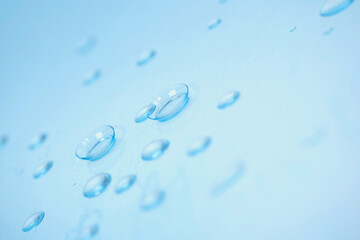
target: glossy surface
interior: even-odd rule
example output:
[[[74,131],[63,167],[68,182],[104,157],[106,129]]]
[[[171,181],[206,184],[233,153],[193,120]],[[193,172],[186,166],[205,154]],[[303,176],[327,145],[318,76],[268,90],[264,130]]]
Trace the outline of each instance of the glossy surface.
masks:
[[[30,150],[34,150],[39,147],[43,145],[48,137],[46,133],[42,133],[38,135],[33,137],[30,142],[29,147]]]
[[[188,148],[187,153],[190,156],[194,156],[206,150],[209,146],[211,142],[211,138],[209,137],[202,137],[198,139],[196,139],[193,143],[192,142]]]
[[[49,161],[47,162],[41,163],[35,170],[33,174],[33,178],[36,179],[37,179],[44,175],[51,169],[53,165],[53,161]]]
[[[156,106],[153,104],[149,104],[140,109],[135,116],[134,120],[137,124],[138,123],[145,121],[151,113],[152,114],[155,110]]]
[[[355,0],[327,0],[323,5],[320,10],[320,15],[324,17],[329,17],[339,13],[340,12],[341,12],[350,6],[354,1]]]
[[[45,215],[46,214],[42,211],[38,211],[29,216],[24,223],[22,227],[22,231],[24,232],[28,232],[32,230],[34,228],[38,226],[42,221]]]
[[[110,174],[106,173],[100,173],[92,177],[88,180],[84,186],[83,191],[83,193],[84,197],[91,198],[96,197],[103,193],[107,188],[111,181],[111,177]]]
[[[137,178],[136,175],[128,175],[123,177],[116,183],[115,188],[115,192],[118,194],[120,194],[128,190],[133,186],[136,181]]]
[[[220,97],[219,101],[218,102],[218,106],[217,104],[218,109],[224,109],[230,106],[236,102],[240,96],[240,92],[238,91],[231,91],[227,93]]]
[[[154,160],[158,158],[166,151],[170,144],[171,143],[167,140],[163,139],[159,139],[153,141],[144,147],[141,156],[143,160],[148,161]]]

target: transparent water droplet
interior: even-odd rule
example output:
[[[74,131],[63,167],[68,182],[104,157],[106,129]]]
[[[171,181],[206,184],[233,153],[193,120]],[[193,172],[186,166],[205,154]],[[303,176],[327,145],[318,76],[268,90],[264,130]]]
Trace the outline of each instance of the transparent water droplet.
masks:
[[[240,96],[240,92],[238,91],[231,91],[225,94],[219,99],[218,104],[218,109],[222,109],[226,108],[236,102]]]
[[[118,181],[115,187],[115,192],[118,194],[120,194],[126,191],[132,187],[135,182],[137,178],[136,175],[131,174],[123,177]]]
[[[199,153],[203,152],[209,146],[211,142],[211,138],[207,136],[208,137],[203,137],[196,140],[190,145],[187,152],[189,156],[194,156],[198,154]]]
[[[93,72],[87,77],[86,78],[83,83],[84,86],[88,86],[92,84],[98,80],[99,80],[99,79],[101,76],[101,71],[99,70],[97,70]]]
[[[0,142],[0,148],[4,147],[8,142],[9,141],[9,137],[7,135],[3,135],[2,137],[1,135]]]
[[[96,160],[102,157],[109,152],[114,144],[115,140],[115,131],[113,127],[108,125],[106,125],[96,129],[92,131],[84,137],[78,145],[75,152],[76,156],[81,159],[86,160],[92,160],[90,161]]]
[[[52,168],[53,164],[52,160],[47,162],[43,163],[39,165],[36,169],[33,174],[33,178],[36,179],[37,179],[44,175]]]
[[[156,55],[156,51],[154,50],[150,50],[148,51],[147,51],[141,54],[138,58],[137,62],[137,66],[142,66],[150,62]]]
[[[140,109],[135,116],[134,120],[137,124],[138,123],[145,121],[151,113],[152,114],[155,110],[156,106],[153,104],[149,104]]]
[[[155,109],[152,113],[148,115],[148,118],[153,120],[166,121],[174,117],[183,110],[187,103],[189,98],[188,96],[189,92],[189,87],[185,84],[177,84],[167,88],[160,92],[153,103],[155,105]]]
[[[355,0],[327,0],[322,6],[320,10],[320,15],[324,17],[327,17],[332,16],[344,10],[351,5],[354,1]]]
[[[47,138],[48,137],[46,133],[41,133],[40,135],[36,136],[33,137],[30,142],[29,148],[30,150],[34,150],[40,146],[43,145]]]
[[[79,42],[77,49],[77,53],[80,55],[84,55],[88,53],[96,46],[97,42],[96,38],[94,37],[89,37]]]
[[[169,146],[170,142],[167,140],[163,139],[159,139],[153,141],[147,145],[145,147],[142,152],[142,159],[146,161],[154,160],[160,157],[165,151]]]
[[[324,31],[323,35],[326,35],[324,36],[328,35],[333,32],[334,28],[330,27],[332,28],[327,29],[329,30]]]
[[[157,190],[159,191],[154,191],[150,192],[143,196],[143,197],[141,201],[141,209],[144,211],[148,211],[153,209],[156,208],[162,204],[165,199],[165,192],[163,191]]]
[[[215,19],[211,21],[208,26],[208,30],[211,30],[219,26],[222,20],[220,19]]]
[[[90,178],[86,183],[83,190],[83,195],[88,198],[96,197],[97,196],[104,192],[110,183],[111,181],[111,175],[107,173],[100,173]]]
[[[22,231],[25,232],[27,232],[31,230],[37,226],[41,223],[45,215],[46,214],[42,211],[38,211],[29,216],[24,223],[22,227]]]
[[[245,171],[245,167],[243,163],[237,163],[236,165],[232,165],[225,168],[220,171],[215,184],[211,192],[212,195],[216,196],[220,195],[226,191],[230,188],[235,185],[235,183],[239,181],[243,175]]]
[[[290,31],[290,32],[294,32],[296,30],[296,26],[294,26]]]

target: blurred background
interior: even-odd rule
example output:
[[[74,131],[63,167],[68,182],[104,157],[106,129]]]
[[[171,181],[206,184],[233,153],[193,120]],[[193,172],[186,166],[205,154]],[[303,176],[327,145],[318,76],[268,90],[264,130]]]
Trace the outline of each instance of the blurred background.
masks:
[[[360,3],[356,1],[332,16],[320,15],[325,0],[305,1],[301,0],[243,1],[235,0],[187,1],[83,1],[37,1],[0,1],[0,239],[260,239],[360,239],[360,72]],[[176,117],[164,122],[149,120],[135,124],[134,118],[139,109],[155,99],[161,90],[177,83],[189,85],[189,103]],[[81,160],[75,156],[75,148],[86,134],[102,125],[114,125],[117,141],[110,153],[96,161]],[[93,198],[85,198],[82,191],[88,179],[101,172],[110,173],[112,181],[102,194]],[[153,139],[167,139],[171,144],[161,157],[153,161],[142,161],[141,151]],[[212,142],[204,151],[192,157],[186,153],[192,142],[202,136],[209,136]],[[164,197],[147,212],[140,206],[148,191],[161,191]],[[137,179],[133,186],[122,194],[116,194],[114,189],[117,182],[127,174],[135,174]],[[240,99],[225,109],[217,109],[218,100],[226,93],[233,90],[240,91]],[[28,232],[21,231],[29,215],[42,210],[46,214],[41,223]],[[36,180],[33,175],[38,166],[47,161],[53,161],[52,169]],[[45,135],[40,141],[34,138]]]

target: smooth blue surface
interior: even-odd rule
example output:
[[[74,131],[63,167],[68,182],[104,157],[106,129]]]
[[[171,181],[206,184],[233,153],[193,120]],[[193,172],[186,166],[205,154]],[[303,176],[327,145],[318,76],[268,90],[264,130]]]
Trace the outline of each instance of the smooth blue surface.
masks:
[[[96,239],[202,239],[206,240],[233,239],[321,240],[360,239],[360,94],[359,68],[360,56],[360,1],[355,1],[341,13],[325,18],[318,13],[325,0],[228,1],[219,5],[219,0],[203,1],[103,1],[81,0],[47,1],[1,0],[0,8],[0,136],[7,135],[10,140],[0,150],[0,239],[24,240],[65,239],[68,233],[77,229],[83,215],[96,210],[101,212],[101,219],[95,222],[99,227]],[[189,102],[180,114],[166,122],[146,121],[140,124],[134,123],[134,116],[141,106],[151,102],[160,89],[183,81],[189,85]],[[123,129],[122,139],[116,142],[109,153],[97,161],[82,161],[73,154],[79,140],[92,129],[106,124]],[[83,196],[83,187],[87,180],[99,172],[108,172],[116,180],[127,174],[137,174],[137,182],[126,194],[116,195],[112,185],[98,197],[89,199]],[[167,138],[172,144],[158,160],[146,162],[141,159],[142,148],[153,139]],[[158,189],[164,190],[166,197],[158,207],[146,212],[141,209],[142,195]],[[213,141],[207,150],[192,159],[186,155],[187,146],[199,136],[211,136]],[[222,111],[217,109],[218,97],[230,90],[239,90],[242,96],[234,105]],[[21,232],[22,224],[30,214],[41,209],[47,215],[38,227],[28,232]],[[242,160],[245,167],[244,174],[227,184],[223,170]],[[55,161],[50,173],[38,180],[32,179],[33,171],[40,163],[49,160]],[[136,65],[139,54],[148,49],[156,49],[156,57],[141,68]],[[78,43],[93,35],[97,42],[87,54],[78,55]],[[84,76],[95,69],[101,69],[101,78],[91,86],[83,86]],[[44,132],[49,135],[42,146],[31,151],[28,147],[32,137]],[[208,23],[220,17],[223,22],[215,29],[208,31]],[[215,196],[211,193],[223,181],[225,189]],[[330,28],[334,29],[331,34],[323,35]],[[297,30],[289,32],[295,25]]]

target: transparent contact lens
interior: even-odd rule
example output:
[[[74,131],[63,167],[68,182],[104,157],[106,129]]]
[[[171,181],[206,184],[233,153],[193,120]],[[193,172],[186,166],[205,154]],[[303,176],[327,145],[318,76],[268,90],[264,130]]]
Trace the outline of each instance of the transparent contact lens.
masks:
[[[188,101],[189,87],[185,84],[177,84],[163,90],[158,96],[153,103],[156,108],[152,113],[148,115],[148,119],[149,118],[153,120],[165,121],[170,119],[177,115],[184,108]]]
[[[138,65],[136,66],[142,66],[150,62],[156,55],[156,51],[154,50],[151,50],[147,51],[143,53],[139,56],[136,64]]]
[[[208,26],[208,29],[211,30],[219,26],[221,22],[221,19],[215,19],[211,21]]]
[[[126,176],[121,178],[117,183],[115,187],[115,192],[118,194],[120,194],[126,191],[132,187],[136,180],[136,175],[128,175]]]
[[[169,146],[170,142],[167,140],[163,139],[159,139],[153,141],[147,145],[145,147],[142,152],[142,159],[146,161],[149,161],[154,160],[160,157],[165,151]]]
[[[31,230],[37,226],[41,223],[45,215],[46,214],[42,211],[38,211],[29,216],[24,223],[22,227],[22,231],[25,232],[27,232]]]
[[[96,129],[92,131],[84,137],[78,145],[75,152],[76,156],[81,159],[86,160],[96,160],[102,157],[107,153],[108,153],[114,144],[115,140],[115,131],[113,127],[108,125],[106,125]]]
[[[145,121],[151,113],[152,114],[155,110],[156,106],[153,104],[149,104],[140,109],[135,116],[134,120],[137,124],[138,123]]]
[[[351,5],[354,1],[355,0],[327,0],[322,6],[320,10],[320,15],[324,17],[327,17],[332,16],[344,10]]]
[[[92,198],[98,196],[106,190],[111,181],[111,175],[107,173],[100,173],[90,178],[86,183],[83,190],[83,195],[88,198]]]
[[[33,177],[35,179],[37,179],[44,175],[52,168],[53,164],[52,160],[47,162],[43,163],[38,166],[34,172]]]
[[[194,156],[204,151],[207,149],[211,142],[211,138],[209,137],[203,137],[194,141],[189,147],[187,152],[189,156]]]
[[[142,200],[141,201],[141,209],[144,211],[148,211],[153,209],[156,208],[162,204],[165,198],[165,193],[166,192],[158,190],[160,191],[156,191],[150,192],[143,196]]]
[[[222,109],[226,108],[230,106],[237,101],[240,96],[240,92],[238,91],[231,91],[225,94],[219,99],[217,107],[219,108],[217,109]]]
[[[34,150],[40,146],[43,145],[47,138],[48,137],[46,133],[42,133],[38,135],[33,137],[30,142],[29,147],[30,150]]]

